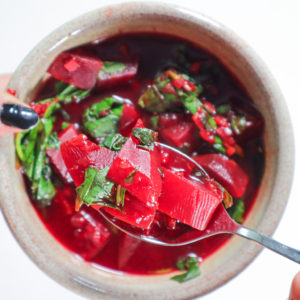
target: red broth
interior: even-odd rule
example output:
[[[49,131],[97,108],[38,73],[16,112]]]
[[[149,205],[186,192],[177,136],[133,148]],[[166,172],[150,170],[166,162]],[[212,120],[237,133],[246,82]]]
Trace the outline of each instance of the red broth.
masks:
[[[94,53],[103,60],[124,60],[124,56],[138,59],[139,64],[137,76],[127,83],[106,89],[95,89],[88,98],[78,103],[72,103],[63,107],[65,112],[70,118],[69,123],[78,124],[79,130],[83,112],[92,104],[104,98],[114,95],[132,102],[147,127],[151,114],[140,109],[137,105],[137,100],[157,73],[173,63],[183,59],[180,51],[184,49],[186,57],[192,62],[199,62],[207,68],[199,76],[204,84],[204,91],[202,96],[216,105],[229,103],[241,110],[253,110],[252,102],[237,79],[213,56],[188,42],[174,37],[158,34],[142,33],[121,35],[80,47]],[[32,201],[41,220],[58,242],[71,251],[78,254],[87,260],[98,265],[114,270],[136,274],[159,274],[175,270],[177,260],[192,253],[197,255],[201,259],[205,259],[223,245],[230,237],[226,235],[215,236],[187,246],[177,247],[167,247],[154,245],[143,242],[139,242],[108,226],[112,234],[105,246],[98,252],[93,250],[99,241],[97,234],[89,224],[100,222],[103,223],[102,217],[93,209],[89,207],[81,208],[86,219],[74,211],[76,193],[73,184],[59,183],[56,196],[50,205],[42,208]],[[249,183],[243,199],[245,206],[245,215],[250,210],[255,199],[264,170],[264,150],[262,136],[258,135],[254,137],[250,131],[250,137],[240,142],[244,153],[243,157],[235,156],[233,158],[249,177]],[[172,225],[166,223],[164,214],[159,214],[153,230],[160,231],[167,235],[172,235],[175,231],[183,233],[193,230],[188,226],[181,224],[175,225],[176,229],[171,229]],[[190,155],[214,152],[205,145],[196,139],[191,147],[184,150]],[[54,95],[53,84],[55,80],[50,79],[41,90],[38,100]],[[59,129],[63,119],[59,115],[55,126]],[[162,143],[167,141],[161,138]],[[197,64],[193,64],[196,69]]]

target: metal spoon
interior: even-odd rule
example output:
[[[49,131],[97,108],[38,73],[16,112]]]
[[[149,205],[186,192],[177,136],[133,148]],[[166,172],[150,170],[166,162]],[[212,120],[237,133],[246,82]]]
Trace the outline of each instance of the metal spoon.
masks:
[[[144,234],[142,230],[139,231],[136,227],[129,226],[122,222],[112,217],[107,213],[100,209],[99,212],[108,222],[120,230],[133,237],[149,243],[164,246],[184,246],[218,234],[236,234],[249,240],[256,242],[265,247],[285,257],[298,263],[300,263],[300,251],[282,244],[274,240],[273,239],[235,222],[228,214],[222,203],[216,210],[206,229],[204,231],[194,230],[182,235],[178,238],[171,239],[160,236],[156,237]],[[169,146],[160,143],[156,143],[160,148],[169,151],[173,151],[183,159],[187,160],[187,163],[192,163],[196,169],[207,176],[207,174],[200,165],[191,158],[183,153]]]

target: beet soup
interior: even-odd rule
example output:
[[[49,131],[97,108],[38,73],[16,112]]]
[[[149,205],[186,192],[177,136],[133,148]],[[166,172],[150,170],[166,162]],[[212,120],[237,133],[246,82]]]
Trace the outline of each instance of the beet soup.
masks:
[[[263,119],[239,82],[215,57],[189,42],[172,36],[146,33],[135,33],[115,36],[102,41],[97,41],[61,53],[54,61],[48,71],[49,75],[42,87],[38,97],[30,106],[41,116],[38,126],[31,130],[16,134],[17,165],[24,176],[28,193],[41,220],[58,242],[71,251],[88,261],[113,270],[143,275],[167,273],[178,269],[186,272],[181,277],[172,279],[182,282],[199,275],[199,263],[223,245],[230,237],[226,235],[215,236],[187,246],[167,247],[150,244],[135,239],[119,231],[106,222],[96,210],[102,209],[116,218],[148,234],[170,238],[188,234],[193,231],[205,229],[217,205],[225,205],[231,216],[241,224],[255,200],[264,169]],[[210,179],[194,180],[195,172],[186,165],[181,164],[170,154],[155,147],[155,140],[167,144],[194,158],[209,173]],[[226,191],[219,187],[215,181],[219,182],[232,196],[234,202],[226,201]]]

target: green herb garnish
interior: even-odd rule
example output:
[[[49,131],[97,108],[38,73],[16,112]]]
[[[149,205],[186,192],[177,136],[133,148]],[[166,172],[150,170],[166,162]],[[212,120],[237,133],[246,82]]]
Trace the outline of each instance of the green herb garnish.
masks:
[[[209,128],[213,129],[216,129],[217,127],[217,125],[212,116],[211,114],[208,118],[206,125],[206,128],[211,129]]]
[[[135,174],[137,173],[137,169],[135,169],[124,179],[124,183],[129,184],[131,184],[133,181]]]
[[[219,114],[224,115],[228,113],[230,109],[231,108],[229,104],[221,104],[223,105],[219,105],[216,109],[216,112]]]
[[[152,85],[141,95],[138,101],[139,106],[148,111],[152,112],[156,112],[160,113],[166,111],[171,105],[173,103],[177,102],[174,96],[167,99],[166,95],[162,95],[156,85]]]
[[[98,77],[101,77],[108,73],[109,74],[120,72],[126,69],[126,65],[124,63],[115,61],[105,61],[104,60],[103,65],[99,73]]]
[[[113,98],[109,97],[110,98],[106,98],[99,102],[94,104],[89,108],[85,112],[83,116],[83,127],[87,133],[95,138],[104,139],[109,136],[118,132],[119,121],[121,116],[124,105]]]
[[[162,168],[159,167],[158,170],[162,178],[164,178],[165,175],[164,174]]]
[[[56,132],[54,132],[50,134],[47,142],[47,146],[45,147],[52,149],[60,149],[60,141]]]
[[[40,202],[42,205],[46,205],[50,204],[51,200],[52,200],[56,193],[55,188],[50,176],[51,176],[52,172],[51,168],[47,165],[45,165],[41,170],[40,175],[39,173],[40,178],[37,178],[38,182],[36,194],[36,200]]]
[[[216,135],[214,138],[215,138],[215,141],[213,145],[213,148],[224,154],[226,154],[226,150],[224,146],[223,147],[223,142],[221,138],[220,137]]]
[[[26,174],[31,183],[31,192],[33,199],[38,201],[42,205],[48,205],[55,195],[55,189],[51,179],[52,172],[49,164],[49,159],[46,153],[47,148],[57,147],[55,135],[51,135],[54,119],[53,117],[46,119],[40,119],[38,124],[34,129],[20,133],[16,135],[16,145],[17,153]]]
[[[122,147],[127,140],[128,138],[125,137],[118,133],[116,133],[106,138],[100,145],[114,151],[120,151]]]
[[[172,54],[172,58],[171,63],[175,65],[174,66],[184,70],[187,71],[189,70],[190,64],[189,60],[187,58],[187,46],[182,44],[177,46]]]
[[[125,197],[126,189],[122,187],[120,186],[122,185],[118,185],[117,187],[116,194],[116,203],[117,205],[122,207],[123,209],[124,205]]]
[[[61,81],[59,81],[58,83],[57,81],[55,88],[58,95],[55,97],[59,99],[59,101],[65,104],[71,103],[73,101],[79,101],[83,99],[89,95],[90,94],[90,90],[84,90],[72,85],[70,85]]]
[[[233,116],[231,122],[231,126],[235,134],[239,135],[245,130],[246,126],[246,118],[243,116]]]
[[[230,217],[236,221],[236,222],[241,223],[244,221],[245,205],[243,200],[239,199],[229,210],[228,208],[229,215],[232,216]]]
[[[61,127],[62,131],[63,130],[67,128],[72,124],[68,122],[62,122]]]
[[[157,137],[157,132],[147,128],[134,128],[132,131],[132,135],[139,140],[140,140],[141,144],[137,146],[148,150],[153,151],[154,147],[154,142],[156,141]]]
[[[85,177],[84,181],[80,186],[76,188],[77,193],[77,197],[78,197],[80,201],[80,205],[84,203],[84,204],[89,205],[94,204],[106,206],[118,209],[120,209],[118,205],[112,200],[112,191],[114,183],[105,178],[107,174],[110,167],[106,167],[101,170],[91,167],[85,170],[85,171]]]
[[[201,84],[196,85],[192,78],[191,78],[186,74],[182,74],[173,69],[169,69],[164,72],[160,74],[154,79],[154,83],[142,94],[137,103],[143,108],[151,112],[156,112],[160,113],[169,110],[173,111],[177,111],[180,106],[184,105],[188,106],[188,109],[194,113],[197,111],[198,103],[196,103],[200,100],[196,99],[203,90],[203,88]],[[186,83],[181,86],[176,84],[176,80],[180,80]]]
[[[159,117],[157,114],[156,116],[152,116],[150,119],[150,124],[153,130],[157,130],[159,121]]]
[[[193,94],[186,97],[185,98],[183,102],[183,103],[187,110],[188,110],[193,114],[195,114],[197,112],[198,108],[201,104],[200,100]]]
[[[178,283],[182,283],[192,279],[200,275],[200,271],[198,259],[196,257],[190,256],[188,256],[184,258],[179,260],[178,261],[176,265],[178,269],[182,271],[186,271],[185,273],[173,276],[171,279],[180,282]]]

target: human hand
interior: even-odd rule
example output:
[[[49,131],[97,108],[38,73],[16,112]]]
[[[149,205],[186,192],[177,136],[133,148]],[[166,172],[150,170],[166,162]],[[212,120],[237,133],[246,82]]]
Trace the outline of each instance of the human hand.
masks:
[[[15,97],[5,92],[5,88],[10,78],[10,75],[0,75],[0,132],[0,136],[8,133],[12,133],[19,132],[23,130],[32,128],[37,124],[38,120],[38,116],[33,110],[29,108],[29,106],[20,101]]]

